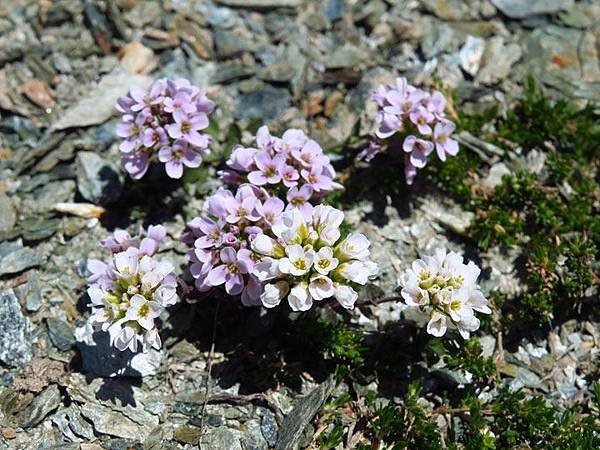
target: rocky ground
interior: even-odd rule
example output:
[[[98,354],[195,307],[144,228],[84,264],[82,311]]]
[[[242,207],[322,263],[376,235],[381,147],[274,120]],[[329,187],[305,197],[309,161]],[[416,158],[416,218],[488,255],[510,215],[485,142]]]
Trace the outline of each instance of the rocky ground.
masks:
[[[456,108],[476,113],[495,103],[505,110],[521,91],[525,77],[532,74],[551,96],[572,98],[581,105],[600,98],[600,4],[594,1],[434,0],[168,0],[160,2],[135,0],[7,0],[0,4],[0,396],[2,402],[0,448],[151,448],[262,449],[314,445],[315,415],[335,386],[327,365],[286,356],[279,341],[295,331],[281,329],[287,313],[245,309],[230,299],[207,299],[175,306],[164,318],[163,351],[135,355],[111,351],[103,337],[86,328],[85,259],[105,256],[97,242],[115,228],[164,222],[170,234],[163,254],[185,269],[185,247],[177,241],[187,222],[201,208],[203,195],[219,185],[214,176],[223,154],[238,140],[247,141],[258,125],[265,122],[274,130],[302,127],[325,148],[335,149],[334,161],[342,167],[349,160],[339,149],[352,137],[372,130],[374,105],[367,102],[371,89],[401,74],[415,84],[431,87],[437,78],[459,98]],[[346,319],[373,336],[410,317],[400,302],[383,301],[395,295],[396,275],[416,257],[442,245],[474,256],[485,270],[484,290],[514,297],[522,291],[514,256],[492,248],[478,256],[462,237],[473,215],[436,194],[422,181],[402,197],[385,196],[385,187],[355,199],[347,217],[374,242],[373,259],[381,263],[381,277],[362,294],[361,303]],[[162,77],[184,77],[204,88],[219,106],[211,129],[218,138],[210,167],[185,183],[166,181],[159,170],[137,183],[128,178],[119,165],[114,104],[133,85],[145,86]],[[561,406],[583,401],[590,397],[589,376],[597,370],[600,323],[573,319],[527,336],[504,349],[502,334],[481,334],[484,356],[494,356],[504,382],[514,388],[523,387]],[[490,161],[481,178],[491,187],[499,183],[501,175],[519,166],[535,171],[541,155],[515,156],[510,165],[500,164],[491,147],[465,131],[459,136],[463,151],[480,152]],[[417,366],[427,387],[446,382],[458,387],[470,382],[463,371],[412,361],[398,379],[408,379]],[[351,183],[373,184],[366,167]]]

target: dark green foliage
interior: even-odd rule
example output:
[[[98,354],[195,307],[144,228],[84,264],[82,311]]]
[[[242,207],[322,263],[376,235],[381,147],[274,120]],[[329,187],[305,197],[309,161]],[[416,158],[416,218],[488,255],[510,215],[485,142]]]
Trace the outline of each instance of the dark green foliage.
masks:
[[[493,377],[495,371],[495,367],[492,357],[487,358],[482,356],[482,346],[477,338],[472,338],[466,341],[448,356],[447,361],[449,368],[454,370],[461,369],[466,370],[472,374],[475,381],[483,382]]]
[[[500,121],[498,125],[498,136],[520,145],[526,150],[537,147],[542,149],[548,141],[561,152],[571,155],[580,160],[598,158],[600,146],[600,123],[594,112],[593,107],[589,106],[582,110],[572,103],[563,99],[555,101],[549,99],[535,84],[533,78],[529,78],[526,84],[524,96],[513,109],[509,110],[505,119]]]
[[[470,230],[471,235],[483,251],[498,244],[502,249],[518,246],[522,251],[522,267],[528,289],[516,305],[505,304],[503,317],[511,317],[515,311],[523,318],[543,323],[560,313],[572,311],[577,302],[586,296],[586,290],[599,280],[595,263],[600,242],[600,217],[598,205],[600,187],[597,181],[597,159],[600,152],[600,122],[592,107],[582,109],[565,100],[554,101],[549,99],[537,88],[532,80],[528,80],[524,95],[504,117],[495,117],[497,110],[491,109],[482,114],[473,116],[459,115],[458,127],[507,149],[521,147],[525,153],[534,148],[544,151],[547,156],[544,170],[538,175],[523,170],[505,178],[491,193],[480,185],[478,169],[484,163],[477,154],[465,148],[455,157],[441,163],[432,164],[430,176],[437,181],[438,186],[466,209],[476,213]]]
[[[580,408],[577,406],[562,412],[549,405],[543,397],[537,396],[527,398],[522,391],[511,392],[506,388],[501,388],[497,397],[487,404],[483,404],[475,397],[467,397],[463,403],[470,413],[464,440],[467,449],[492,448],[512,448],[517,445],[526,445],[530,448],[541,449],[582,449],[597,448],[600,444],[600,423],[597,417],[581,413]],[[485,429],[489,429],[496,438],[481,431]],[[493,438],[496,447],[489,446]],[[485,443],[488,439],[487,448]]]
[[[362,332],[350,329],[348,325],[344,322],[333,324],[323,320],[308,320],[301,324],[301,329],[297,331],[298,335],[303,337],[301,345],[309,347],[324,354],[338,363],[342,364],[350,368],[357,368],[363,365],[365,360],[365,348],[363,343],[364,337]]]

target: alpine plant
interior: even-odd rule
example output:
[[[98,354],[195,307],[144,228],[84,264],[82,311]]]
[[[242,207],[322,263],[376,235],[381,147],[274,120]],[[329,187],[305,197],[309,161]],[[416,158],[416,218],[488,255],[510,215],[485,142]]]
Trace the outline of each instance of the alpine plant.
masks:
[[[333,181],[336,174],[329,158],[316,141],[308,138],[301,129],[289,129],[280,138],[271,135],[266,125],[257,130],[254,147],[235,146],[227,163],[227,169],[219,172],[220,179],[231,185],[247,183],[263,188],[273,195],[285,198],[292,205],[301,210],[308,221],[312,208],[311,202],[320,199],[333,190],[342,188],[340,184]]]
[[[259,297],[262,288],[261,284],[252,274],[257,256],[253,252],[250,244],[256,236],[268,231],[273,225],[279,221],[285,205],[281,199],[271,196],[264,190],[249,184],[243,184],[234,193],[226,189],[221,189],[207,199],[202,215],[188,223],[188,232],[181,238],[189,245],[190,271],[195,280],[195,286],[201,292],[205,292],[215,287],[223,286],[227,294],[234,296],[241,295],[242,303],[247,306],[260,304]]]
[[[378,105],[377,128],[369,146],[362,155],[368,161],[387,147],[396,146],[401,147],[404,154],[405,164],[405,176],[407,184],[412,185],[418,169],[425,167],[428,161],[429,155],[435,152],[441,161],[445,161],[448,155],[453,156],[457,154],[459,149],[457,141],[451,137],[456,127],[454,123],[445,115],[446,98],[440,91],[427,92],[409,84],[405,78],[401,77],[396,79],[395,84],[380,85],[372,95],[372,99]]]
[[[475,313],[491,314],[491,310],[488,301],[478,287],[477,282],[481,269],[473,262],[464,263],[461,255],[455,252],[448,252],[444,249],[437,249],[433,256],[426,256],[413,262],[410,268],[404,271],[400,276],[398,281],[401,288],[401,295],[407,305],[413,307],[417,307],[429,314],[429,321],[427,327],[427,333],[437,337],[443,336],[449,327],[457,329],[463,338],[467,339],[471,333],[479,328],[480,322]]]
[[[261,303],[268,308],[276,307],[286,297],[292,311],[305,311],[311,308],[314,301],[319,301],[334,297],[343,308],[352,309],[358,296],[355,288],[359,285],[364,285],[378,273],[378,265],[369,260],[369,240],[361,233],[351,233],[343,239],[339,228],[345,218],[343,212],[330,206],[319,205],[313,208],[310,220],[306,220],[303,214],[295,208],[283,213],[280,221],[272,226],[268,233],[257,235],[251,243],[251,248],[260,258],[254,266],[253,275],[264,284],[260,298]]]
[[[117,127],[117,134],[121,139],[120,148],[122,165],[132,178],[139,179],[146,173],[151,161],[156,160],[164,164],[167,175],[172,178],[182,178],[184,166],[194,168],[201,166],[203,155],[208,153],[212,137],[202,131],[209,126],[208,116],[215,109],[215,105],[204,93],[184,79],[158,79],[148,91],[139,87],[133,87],[127,95],[118,99],[116,109],[123,114],[121,120]]]
[[[149,227],[147,231],[141,229],[139,234],[133,237],[124,230],[116,230],[113,235],[101,241],[100,245],[112,253],[106,262],[95,259],[88,259],[87,266],[91,274],[88,278],[89,286],[87,290],[92,310],[89,320],[93,327],[109,333],[111,345],[122,351],[126,349],[136,353],[140,344],[145,352],[149,347],[160,349],[161,341],[155,320],[163,310],[177,302],[177,281],[173,265],[168,261],[159,259],[156,255],[159,245],[166,235],[165,227],[158,225]]]

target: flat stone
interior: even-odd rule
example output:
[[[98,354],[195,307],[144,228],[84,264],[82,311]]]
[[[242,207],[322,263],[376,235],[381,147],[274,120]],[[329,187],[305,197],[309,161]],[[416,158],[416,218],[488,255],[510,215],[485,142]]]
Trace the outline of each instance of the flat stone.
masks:
[[[221,450],[225,449],[230,450],[242,450],[241,442],[235,433],[225,427],[219,427],[207,430],[202,436],[199,443],[200,450]]]
[[[24,248],[20,240],[15,243],[3,242],[5,243],[0,243],[0,275],[13,274],[21,272],[29,268],[38,266],[44,263],[46,258],[40,251],[25,246]]]
[[[81,414],[86,418],[93,423],[96,432],[127,439],[139,440],[144,434],[144,428],[128,418],[119,412],[109,409],[98,404],[86,403],[81,406]]]
[[[197,445],[200,440],[200,437],[202,432],[199,427],[191,426],[182,426],[173,430],[173,438],[177,441],[183,444]]]
[[[238,117],[244,119],[253,119],[260,118],[264,120],[273,119],[281,116],[289,107],[291,103],[291,97],[287,89],[277,88],[271,86],[267,86],[262,90],[243,95],[236,110]]]
[[[11,230],[14,226],[17,218],[15,210],[12,202],[9,196],[2,192],[0,192],[0,232],[7,231]]]
[[[515,43],[505,44],[503,36],[494,36],[487,41],[481,62],[481,67],[476,77],[476,81],[489,85],[495,84],[507,78],[510,73],[512,67],[521,57],[522,53],[520,45]]]
[[[485,47],[485,41],[484,39],[472,36],[468,36],[463,46],[460,50],[459,55],[461,67],[471,76],[475,76],[478,72]]]
[[[19,413],[17,419],[21,427],[26,428],[31,428],[42,422],[49,414],[60,406],[61,402],[61,394],[56,384],[49,386],[37,396],[33,400],[26,408]]]
[[[64,320],[56,318],[47,318],[48,332],[51,341],[60,351],[67,351],[71,349],[75,343],[75,340],[72,327]]]
[[[118,97],[126,95],[130,88],[136,86],[144,88],[148,88],[152,82],[152,78],[141,74],[133,74],[128,72],[123,69],[120,69],[104,76],[96,85],[91,87],[84,97],[64,112],[60,118],[51,126],[51,130],[61,130],[74,127],[81,127],[99,124],[107,120],[117,113],[115,106]]]
[[[323,383],[314,389],[309,394],[297,399],[291,412],[287,414],[283,421],[279,434],[279,438],[275,447],[276,450],[285,450],[294,448],[302,437],[305,428],[313,418],[318,411],[329,396],[335,385],[335,378],[332,376]]]
[[[79,152],[77,156],[77,182],[78,190],[85,199],[93,203],[102,204],[108,204],[116,202],[121,194],[122,182],[122,177],[113,164],[93,152]]]
[[[83,371],[92,374],[103,377],[131,377],[138,378],[155,375],[164,354],[153,349],[145,353],[141,352],[134,354],[128,350],[121,352],[110,345],[108,333],[99,331],[95,333],[91,325],[87,324],[75,330],[75,336],[82,360]]]
[[[28,272],[27,282],[15,288],[15,292],[21,303],[27,311],[32,312],[38,311],[42,305],[41,287],[40,285],[39,276],[35,270]]]
[[[28,319],[22,315],[19,303],[13,291],[9,289],[0,293],[0,361],[6,365],[14,367],[22,365],[30,361],[32,354],[31,346],[30,323]]]
[[[573,4],[572,0],[495,0],[491,0],[491,3],[505,15],[511,18],[517,19],[521,19],[532,16],[546,14],[551,14],[570,8]]]
[[[130,42],[121,49],[121,66],[127,71],[131,73],[147,74],[156,68],[157,62],[153,50],[145,46],[139,42]]]
[[[226,6],[235,7],[257,9],[268,9],[272,8],[285,7],[294,8],[300,6],[304,0],[216,0],[216,3],[218,3]]]

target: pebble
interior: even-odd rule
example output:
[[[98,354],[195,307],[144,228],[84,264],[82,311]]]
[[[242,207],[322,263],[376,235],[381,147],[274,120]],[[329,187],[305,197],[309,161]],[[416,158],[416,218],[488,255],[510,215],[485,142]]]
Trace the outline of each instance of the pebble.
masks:
[[[14,227],[17,218],[15,209],[9,196],[2,192],[0,192],[0,211],[2,212],[0,215],[0,232],[9,231]]]
[[[67,351],[71,349],[75,343],[75,340],[72,327],[64,320],[56,318],[47,318],[48,332],[51,341],[60,351]]]
[[[0,337],[0,361],[9,366],[13,367],[22,365],[26,363],[30,360],[32,355],[31,342],[31,326],[29,320],[22,315],[19,303],[13,291],[9,289],[0,293]]]
[[[519,0],[491,0],[491,3],[505,15],[511,18],[520,19],[543,14],[551,14],[562,10],[567,9],[573,5],[573,0],[529,0],[525,1]]]
[[[110,162],[93,152],[79,152],[77,156],[77,187],[83,198],[95,204],[100,204],[104,205],[116,202],[120,197],[122,185],[122,176],[116,167]]]
[[[95,86],[91,86],[84,96],[76,103],[64,112],[56,122],[51,126],[51,130],[61,130],[76,127],[82,127],[100,124],[108,119],[117,113],[115,106],[117,99],[121,96],[126,95],[129,89],[134,86],[145,88],[149,87],[152,82],[152,78],[139,74],[133,74],[123,70],[117,70],[104,76]]]

